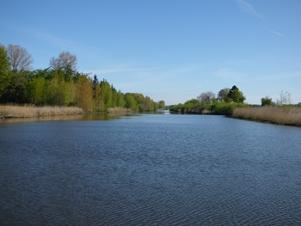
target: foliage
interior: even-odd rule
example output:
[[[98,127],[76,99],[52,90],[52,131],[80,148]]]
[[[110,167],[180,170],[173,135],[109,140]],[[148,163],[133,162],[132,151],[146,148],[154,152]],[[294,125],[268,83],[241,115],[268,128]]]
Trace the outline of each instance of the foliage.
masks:
[[[110,83],[105,80],[99,82],[97,76],[92,79],[87,75],[76,71],[76,56],[66,52],[61,53],[58,58],[52,58],[51,63],[51,67],[46,69],[30,71],[23,67],[20,71],[18,65],[17,70],[12,70],[14,67],[9,60],[5,47],[0,47],[0,103],[17,103],[32,104],[41,106],[46,105],[71,106],[76,106],[80,107],[85,111],[107,112],[110,108],[128,108],[134,111],[155,111],[160,105],[148,97],[138,93],[128,93],[124,94],[120,91],[116,90]],[[18,46],[18,48],[25,52],[26,50]],[[164,100],[161,105],[164,104]]]
[[[160,100],[158,103],[158,108],[162,109],[165,108],[165,101],[164,100]]]
[[[233,112],[235,108],[239,107],[243,107],[245,105],[241,103],[229,102],[215,102],[217,103],[213,104],[211,110],[213,114],[222,115],[232,115]]]
[[[230,89],[228,88],[225,88],[221,89],[218,93],[218,97],[216,98],[220,101],[222,101],[229,102],[230,100],[228,97],[228,96]]]
[[[0,46],[0,99],[1,97],[5,91],[9,82],[9,67],[10,67],[6,49],[4,47]]]
[[[227,94],[227,98],[230,98],[228,99],[236,103],[243,103],[245,99],[245,98],[243,94],[239,89],[239,88],[234,85],[229,91],[228,96]]]
[[[264,97],[262,98],[261,99],[261,105],[264,106],[269,106],[273,104],[272,100],[273,99],[268,97]]]
[[[225,88],[219,91],[218,98],[215,98],[215,94],[212,92],[205,92],[199,95],[197,99],[192,99],[187,101],[183,104],[174,105],[169,108],[172,113],[191,114],[212,114],[231,115],[234,109],[238,107],[244,106],[243,102],[245,98],[244,97],[242,92],[234,85],[231,89]]]

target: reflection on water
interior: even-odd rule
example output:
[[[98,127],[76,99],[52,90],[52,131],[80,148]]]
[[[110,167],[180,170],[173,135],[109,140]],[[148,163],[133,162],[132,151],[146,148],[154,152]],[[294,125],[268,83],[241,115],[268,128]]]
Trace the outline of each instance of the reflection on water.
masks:
[[[94,116],[87,117],[93,120],[50,121],[0,125],[0,225],[169,225],[301,225],[301,128],[271,125],[216,116],[180,115],[149,115],[122,117],[117,120],[98,120],[112,117]]]

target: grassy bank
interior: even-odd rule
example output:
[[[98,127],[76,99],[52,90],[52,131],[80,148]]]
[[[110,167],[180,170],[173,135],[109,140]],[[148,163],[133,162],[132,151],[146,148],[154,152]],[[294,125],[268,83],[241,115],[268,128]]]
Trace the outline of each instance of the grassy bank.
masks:
[[[0,119],[13,118],[29,118],[50,117],[57,116],[72,115],[76,115],[83,114],[84,112],[81,108],[77,107],[71,107],[49,106],[45,106],[39,107],[31,105],[20,106],[18,105],[0,105]]]
[[[257,121],[273,123],[278,124],[288,125],[301,126],[301,108],[299,107],[285,106],[274,106],[272,107],[253,107],[235,108],[233,111],[232,116],[236,118],[247,119]]]

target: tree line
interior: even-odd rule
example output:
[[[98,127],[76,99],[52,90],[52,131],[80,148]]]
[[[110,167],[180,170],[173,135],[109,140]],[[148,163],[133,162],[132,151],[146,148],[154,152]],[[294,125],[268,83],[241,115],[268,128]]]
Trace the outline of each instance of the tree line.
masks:
[[[211,114],[217,114],[230,115],[235,107],[244,106],[245,97],[242,91],[235,85],[230,88],[225,88],[220,90],[216,96],[212,91],[205,92],[200,94],[197,98],[191,99],[182,104],[182,103],[175,105],[170,106],[170,110],[172,113],[204,114],[210,113]]]
[[[35,70],[31,70],[32,57],[23,47],[16,45],[8,45],[7,47],[0,45],[0,103],[28,104],[41,105],[76,106],[81,107],[83,110],[91,112],[104,112],[108,109],[117,107],[130,109],[136,112],[150,112],[164,107],[164,101],[156,102],[149,97],[139,93],[123,93],[115,87],[103,78],[100,82],[95,74],[92,79],[88,74],[78,72],[76,68],[77,62],[76,56],[68,52],[61,52],[58,57],[51,58],[50,63],[48,68]]]

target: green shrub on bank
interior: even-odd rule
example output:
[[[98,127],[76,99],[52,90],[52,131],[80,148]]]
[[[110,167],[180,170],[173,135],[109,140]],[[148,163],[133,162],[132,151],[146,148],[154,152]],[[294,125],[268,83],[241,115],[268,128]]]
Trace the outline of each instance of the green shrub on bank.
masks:
[[[207,114],[228,115],[232,115],[234,109],[238,107],[242,107],[246,105],[242,103],[229,102],[219,101],[214,101],[211,103],[202,103],[193,99],[189,101],[188,101],[183,104],[174,105],[170,107],[170,112],[174,113],[185,114]]]
[[[212,104],[211,108],[211,112],[212,114],[225,115],[232,115],[234,109],[238,107],[242,107],[246,105],[245,104],[232,102],[229,103],[225,102],[217,102],[213,104]]]

